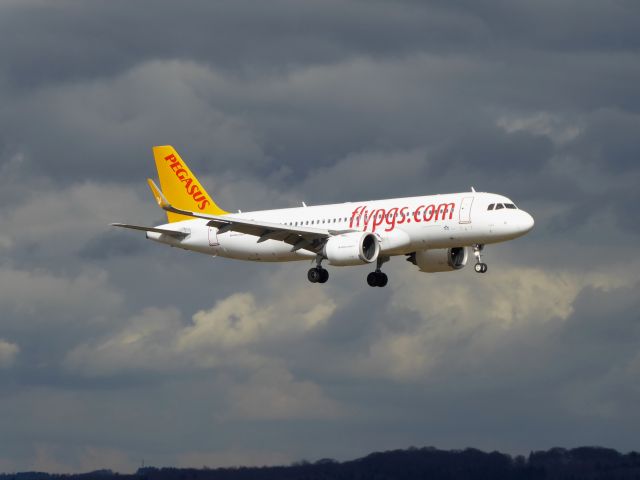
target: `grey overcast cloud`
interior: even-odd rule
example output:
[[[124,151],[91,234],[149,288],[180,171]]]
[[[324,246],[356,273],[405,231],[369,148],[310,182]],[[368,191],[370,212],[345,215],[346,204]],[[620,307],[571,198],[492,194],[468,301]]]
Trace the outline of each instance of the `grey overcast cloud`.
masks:
[[[417,446],[494,449],[516,454],[556,446],[602,445],[626,451],[640,448],[640,257],[640,2],[633,0],[463,0],[459,1],[299,0],[248,1],[0,0],[0,471],[35,470],[66,472],[108,468],[128,473],[140,466],[211,466],[281,464],[303,459],[352,458],[376,450]],[[257,264],[215,259],[147,242],[142,234],[109,228],[109,222],[159,223],[164,220],[144,181],[156,175],[151,146],[172,143],[223,208],[244,210],[461,191],[471,188],[508,195],[537,219],[529,236],[485,249],[491,272],[481,277],[469,267],[458,273],[423,274],[399,257],[388,263],[389,287],[371,290],[363,280],[369,267],[335,269],[324,287],[306,282],[307,263]]]

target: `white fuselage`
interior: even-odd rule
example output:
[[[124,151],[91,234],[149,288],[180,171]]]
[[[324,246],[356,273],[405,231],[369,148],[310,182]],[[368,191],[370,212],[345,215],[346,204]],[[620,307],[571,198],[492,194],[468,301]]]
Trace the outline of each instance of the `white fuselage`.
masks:
[[[280,224],[295,227],[300,226],[327,229],[332,231],[357,230],[375,233],[380,243],[380,254],[387,256],[407,254],[420,250],[456,247],[495,243],[513,239],[525,234],[534,226],[533,218],[526,212],[516,208],[508,198],[497,194],[474,192],[401,198],[237,213],[232,217]],[[181,239],[154,232],[147,232],[147,238],[177,247],[211,255],[253,261],[291,261],[315,258],[318,254],[304,249],[293,251],[291,245],[278,240],[258,241],[256,236],[230,231],[219,233],[217,228],[208,226],[207,220],[197,218],[190,220],[168,224],[161,227],[189,234]]]

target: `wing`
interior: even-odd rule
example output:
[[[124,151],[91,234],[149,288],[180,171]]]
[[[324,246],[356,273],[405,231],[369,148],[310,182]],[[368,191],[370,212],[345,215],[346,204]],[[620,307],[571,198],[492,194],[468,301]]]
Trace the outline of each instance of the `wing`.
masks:
[[[152,180],[147,179],[149,186],[159,206],[166,211],[202,219],[208,220],[207,225],[218,228],[219,234],[231,231],[256,236],[259,243],[269,240],[278,240],[292,245],[292,252],[303,248],[313,251],[320,251],[326,240],[332,236],[350,232],[355,230],[336,230],[305,227],[294,227],[275,223],[238,218],[231,215],[212,215],[178,209],[170,204]]]

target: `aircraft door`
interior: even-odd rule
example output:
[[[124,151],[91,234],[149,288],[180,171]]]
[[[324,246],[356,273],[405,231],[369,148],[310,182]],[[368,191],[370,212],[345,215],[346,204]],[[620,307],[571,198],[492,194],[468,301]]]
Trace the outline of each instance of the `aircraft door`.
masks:
[[[208,227],[208,234],[209,246],[219,246],[219,242],[217,236],[217,228],[213,227]]]
[[[471,223],[471,210],[474,197],[470,196],[471,197],[464,197],[462,200],[459,213],[459,224],[467,224]]]

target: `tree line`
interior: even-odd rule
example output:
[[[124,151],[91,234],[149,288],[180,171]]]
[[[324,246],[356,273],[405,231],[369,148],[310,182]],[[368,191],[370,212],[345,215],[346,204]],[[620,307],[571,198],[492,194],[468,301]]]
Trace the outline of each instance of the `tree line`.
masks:
[[[636,452],[624,454],[612,449],[597,447],[582,447],[573,449],[553,448],[549,450],[532,452],[527,456],[513,456],[495,451],[485,452],[470,448],[463,450],[440,450],[433,447],[418,448],[412,447],[408,449],[374,453],[359,459],[341,462],[331,459],[322,459],[314,462],[302,461],[286,466],[214,468],[165,468],[145,467],[132,474],[119,474],[106,469],[82,474],[51,474],[39,472],[27,472],[0,474],[0,480],[165,480],[422,480],[426,479],[443,480],[541,480],[640,480],[640,454]]]

